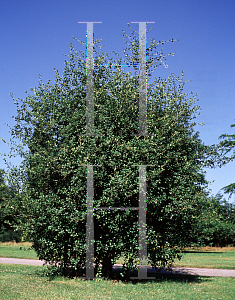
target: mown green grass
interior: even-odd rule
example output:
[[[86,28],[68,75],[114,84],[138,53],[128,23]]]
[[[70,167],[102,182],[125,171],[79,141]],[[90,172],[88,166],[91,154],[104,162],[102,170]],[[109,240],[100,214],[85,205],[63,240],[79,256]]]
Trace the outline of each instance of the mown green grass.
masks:
[[[168,299],[186,299],[190,300],[199,299],[235,299],[235,278],[213,277],[183,276],[168,274],[158,274],[156,280],[143,281],[139,282],[135,281],[124,282],[115,280],[104,280],[98,279],[89,281],[78,279],[70,279],[62,277],[58,277],[52,280],[42,276],[46,267],[0,264],[0,299],[85,299]],[[189,250],[180,262],[174,264],[178,266],[220,268],[235,269],[235,248],[204,248],[198,251]],[[0,256],[23,258],[37,258],[34,250],[26,251],[30,247],[29,243],[18,244],[10,243],[0,243]]]
[[[31,245],[31,243],[17,243],[7,242],[5,243],[0,243],[0,257],[20,258],[29,259],[38,259],[38,258],[35,251],[32,249],[30,249]]]
[[[114,280],[107,280],[99,279],[89,281],[78,279],[70,279],[62,277],[58,277],[52,280],[42,276],[43,271],[46,267],[19,265],[14,265],[0,264],[0,299],[46,299],[50,300],[55,299],[63,300],[76,299],[111,299],[116,300],[125,299],[174,299],[179,300],[186,299],[191,300],[200,299],[222,299],[231,300],[235,298],[235,278],[213,277],[207,277],[168,275],[163,276],[159,274],[156,280],[152,280],[139,282],[133,281],[125,282]]]
[[[224,269],[235,269],[235,252],[215,252],[211,253],[200,252],[196,253],[185,253],[180,261],[176,261],[173,266],[183,267],[202,268]]]

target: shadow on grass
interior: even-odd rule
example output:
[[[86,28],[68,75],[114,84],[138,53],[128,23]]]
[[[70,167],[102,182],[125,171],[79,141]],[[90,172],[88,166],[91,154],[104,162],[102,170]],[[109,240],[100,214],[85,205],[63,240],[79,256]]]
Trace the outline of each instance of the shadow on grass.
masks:
[[[172,272],[168,271],[159,272],[155,270],[153,272],[149,271],[147,273],[149,278],[155,277],[155,279],[138,279],[138,272],[135,270],[130,270],[129,274],[123,277],[121,275],[122,269],[120,268],[115,268],[112,273],[111,280],[116,280],[128,283],[128,282],[132,282],[133,284],[140,283],[146,283],[150,281],[157,282],[173,281],[174,282],[186,282],[201,283],[202,280],[200,276],[192,275],[190,275],[185,272],[174,274]],[[133,277],[137,277],[134,280]],[[203,280],[204,282],[204,277]]]
[[[132,284],[152,282],[164,282],[169,281],[173,282],[192,283],[199,283],[204,282],[210,280],[210,277],[205,277],[201,278],[200,276],[194,275],[189,275],[186,271],[174,272],[174,274],[169,271],[163,271],[159,272],[155,270],[148,270],[148,275],[149,279],[139,279],[137,270],[130,270],[124,273],[122,267],[113,267],[111,276],[107,278],[101,277],[95,277],[94,279],[101,279],[113,281],[120,281],[124,283],[132,283]],[[64,272],[50,272],[44,270],[44,272],[36,272],[40,276],[47,277],[49,281],[51,281],[59,277],[64,277],[72,279],[79,279],[86,280],[86,274],[85,270],[81,270],[77,271],[71,269]],[[156,279],[150,279],[150,278],[154,277]],[[136,276],[136,279],[132,278]]]

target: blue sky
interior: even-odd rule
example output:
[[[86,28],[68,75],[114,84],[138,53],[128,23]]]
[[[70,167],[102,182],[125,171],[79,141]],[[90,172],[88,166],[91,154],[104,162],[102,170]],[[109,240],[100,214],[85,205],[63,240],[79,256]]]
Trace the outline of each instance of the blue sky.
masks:
[[[152,31],[147,35],[147,42],[151,36],[157,40],[180,39],[175,43],[170,43],[163,46],[164,53],[177,52],[167,60],[168,68],[160,67],[155,71],[154,76],[168,77],[173,71],[179,77],[184,70],[185,79],[192,80],[185,85],[185,91],[197,93],[202,114],[196,119],[198,123],[204,122],[204,127],[196,126],[202,140],[205,144],[217,143],[219,135],[223,133],[234,133],[230,125],[235,122],[235,59],[234,55],[235,43],[235,2],[227,0],[220,1],[212,0],[138,0],[134,1],[110,0],[97,1],[93,0],[82,1],[76,0],[44,0],[36,1],[23,0],[19,1],[11,0],[0,0],[0,136],[8,141],[10,140],[9,130],[5,124],[14,125],[11,115],[16,115],[16,108],[11,98],[10,93],[16,98],[26,98],[25,92],[38,85],[38,75],[41,74],[43,82],[54,78],[54,67],[63,72],[65,58],[62,53],[69,53],[70,41],[79,49],[79,44],[72,40],[73,36],[85,42],[86,24],[78,24],[78,21],[101,21],[103,24],[94,24],[95,39],[103,38],[104,50],[108,52],[115,51],[121,54],[125,45],[121,37],[122,29],[129,33],[127,23],[134,21],[154,21],[156,24],[149,24],[147,28],[153,27]],[[212,194],[216,194],[223,186],[235,181],[235,161],[219,169],[206,169],[207,173],[206,177],[209,181],[216,180],[210,186]],[[9,148],[0,140],[0,153],[8,152]],[[0,156],[0,168],[5,168],[3,160]],[[16,159],[12,162],[16,164],[20,161]]]

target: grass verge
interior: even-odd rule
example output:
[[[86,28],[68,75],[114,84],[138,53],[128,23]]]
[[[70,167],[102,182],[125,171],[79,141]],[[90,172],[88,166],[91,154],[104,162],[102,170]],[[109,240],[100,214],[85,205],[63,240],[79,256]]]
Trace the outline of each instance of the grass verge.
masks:
[[[225,247],[221,248],[217,247],[204,247],[200,249],[187,249],[183,255],[182,259],[179,261],[174,262],[174,266],[181,267],[203,268],[224,269],[235,269],[235,247]]]
[[[42,276],[45,267],[18,265],[12,265],[0,264],[0,279],[1,285],[0,299],[8,300],[9,299],[46,299],[51,300],[55,299],[59,300],[82,299],[110,299],[114,300],[127,299],[176,299],[180,300],[184,299],[190,300],[201,299],[221,299],[232,300],[235,296],[235,278],[213,277],[183,276],[173,275],[168,275],[164,276],[159,274],[156,280],[146,281],[131,281],[125,282],[114,280],[106,280],[98,279],[89,281],[78,279],[70,279],[62,277],[58,277],[52,280]]]
[[[20,258],[29,259],[38,259],[38,258],[35,251],[32,249],[30,249],[30,248],[32,244],[27,242],[21,243],[10,242],[6,242],[4,243],[0,243],[0,257]]]

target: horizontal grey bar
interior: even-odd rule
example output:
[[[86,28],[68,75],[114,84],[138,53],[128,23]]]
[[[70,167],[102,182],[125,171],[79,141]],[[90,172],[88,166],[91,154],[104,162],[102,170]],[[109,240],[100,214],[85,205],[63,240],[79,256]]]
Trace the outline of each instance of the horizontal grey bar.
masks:
[[[102,23],[102,20],[101,22],[97,21],[99,22],[93,21],[83,21],[85,22],[80,21],[82,22],[78,21],[78,23]]]
[[[139,207],[100,207],[98,208],[94,208],[94,210],[139,210]]]
[[[145,21],[133,22],[132,21],[129,23],[155,23],[156,22],[152,22],[150,21],[151,22],[146,21],[146,22]]]
[[[139,65],[135,64],[94,64],[94,66],[105,66],[109,67],[116,66],[127,67],[131,67],[136,66],[134,67],[139,67]]]

